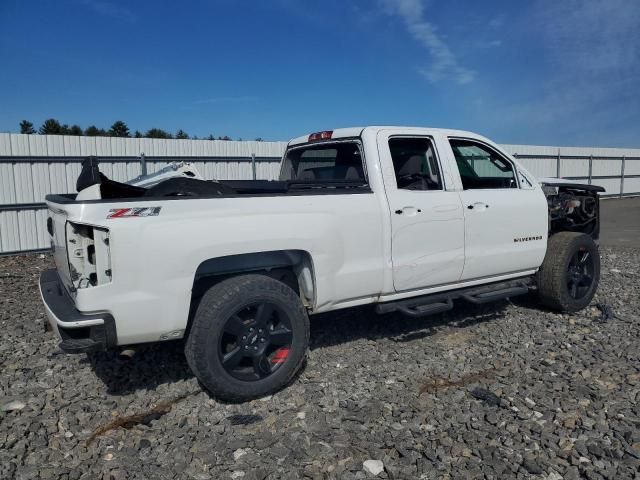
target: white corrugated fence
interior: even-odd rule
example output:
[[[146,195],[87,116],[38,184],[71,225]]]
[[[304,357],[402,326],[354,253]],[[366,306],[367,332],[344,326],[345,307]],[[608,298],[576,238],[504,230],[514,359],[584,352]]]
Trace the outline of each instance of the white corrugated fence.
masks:
[[[194,163],[202,175],[209,179],[249,179],[253,177],[252,156],[255,156],[256,179],[273,179],[277,177],[280,158],[287,142],[219,141],[41,135],[0,134],[0,255],[47,249],[49,245],[46,229],[46,209],[43,203],[46,194],[74,192],[81,161],[89,155],[98,157],[101,171],[114,180],[124,181],[141,174],[140,154],[145,154],[147,169],[151,173],[174,161],[183,159]],[[502,145],[508,152],[516,156],[530,172],[538,177],[560,177],[576,179],[605,187],[608,195],[621,195],[640,194],[640,149],[596,148]]]

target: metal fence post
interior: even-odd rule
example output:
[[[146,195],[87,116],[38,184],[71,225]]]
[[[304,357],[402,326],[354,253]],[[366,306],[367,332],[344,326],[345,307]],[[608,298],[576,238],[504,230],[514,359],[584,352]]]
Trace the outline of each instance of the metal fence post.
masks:
[[[147,169],[146,160],[144,152],[141,152],[140,157],[140,161],[141,175],[147,175]]]
[[[252,153],[251,157],[252,167],[252,172],[253,180],[256,180],[256,157],[255,153]]]
[[[556,169],[556,177],[559,178],[560,178],[560,174],[561,168],[560,163],[561,165],[561,159],[560,148],[558,148],[557,160]]]
[[[593,155],[590,155],[589,159],[588,176],[588,184],[591,185],[592,183],[592,171]]]
[[[624,181],[625,165],[626,157],[624,154],[622,158],[621,168],[620,189],[620,198],[622,198],[624,193]]]

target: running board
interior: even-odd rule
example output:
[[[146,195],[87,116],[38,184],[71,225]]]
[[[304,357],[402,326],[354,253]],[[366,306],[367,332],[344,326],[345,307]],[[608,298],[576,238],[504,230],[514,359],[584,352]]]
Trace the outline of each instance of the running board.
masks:
[[[530,277],[521,279],[493,284],[456,290],[449,292],[378,304],[375,311],[379,314],[383,314],[397,311],[407,316],[416,318],[444,312],[453,309],[453,300],[462,299],[474,304],[482,304],[511,297],[528,293],[531,281]]]
[[[407,316],[414,317],[421,317],[439,313],[453,309],[453,301],[449,298],[444,302],[438,302],[414,306],[398,305],[397,310]]]
[[[504,289],[475,295],[465,294],[460,297],[467,301],[476,304],[482,304],[528,293],[529,287],[521,286],[519,287],[506,288]]]

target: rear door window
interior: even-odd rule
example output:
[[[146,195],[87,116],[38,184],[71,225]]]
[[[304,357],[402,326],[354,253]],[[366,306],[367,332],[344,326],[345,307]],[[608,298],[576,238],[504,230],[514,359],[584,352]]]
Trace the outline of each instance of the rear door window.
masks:
[[[417,190],[443,190],[440,171],[431,139],[426,138],[393,137],[388,140],[398,189]]]

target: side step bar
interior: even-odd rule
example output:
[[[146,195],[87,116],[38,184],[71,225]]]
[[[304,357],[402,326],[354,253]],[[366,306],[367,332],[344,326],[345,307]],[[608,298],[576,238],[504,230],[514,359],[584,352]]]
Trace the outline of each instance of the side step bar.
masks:
[[[465,294],[460,297],[467,301],[476,304],[482,304],[491,302],[497,300],[503,299],[528,293],[529,288],[525,286],[520,286],[518,287],[513,287],[500,290],[473,295]]]
[[[503,282],[477,287],[466,288],[440,294],[436,294],[392,302],[378,304],[375,311],[379,314],[383,314],[397,311],[407,316],[416,318],[443,312],[453,309],[453,300],[461,299],[474,304],[482,304],[528,293],[531,281],[530,277],[507,282]]]
[[[398,305],[397,310],[407,316],[414,317],[420,317],[439,313],[453,309],[453,301],[449,298],[444,302],[435,302],[435,303],[419,305],[410,307],[405,305]]]

